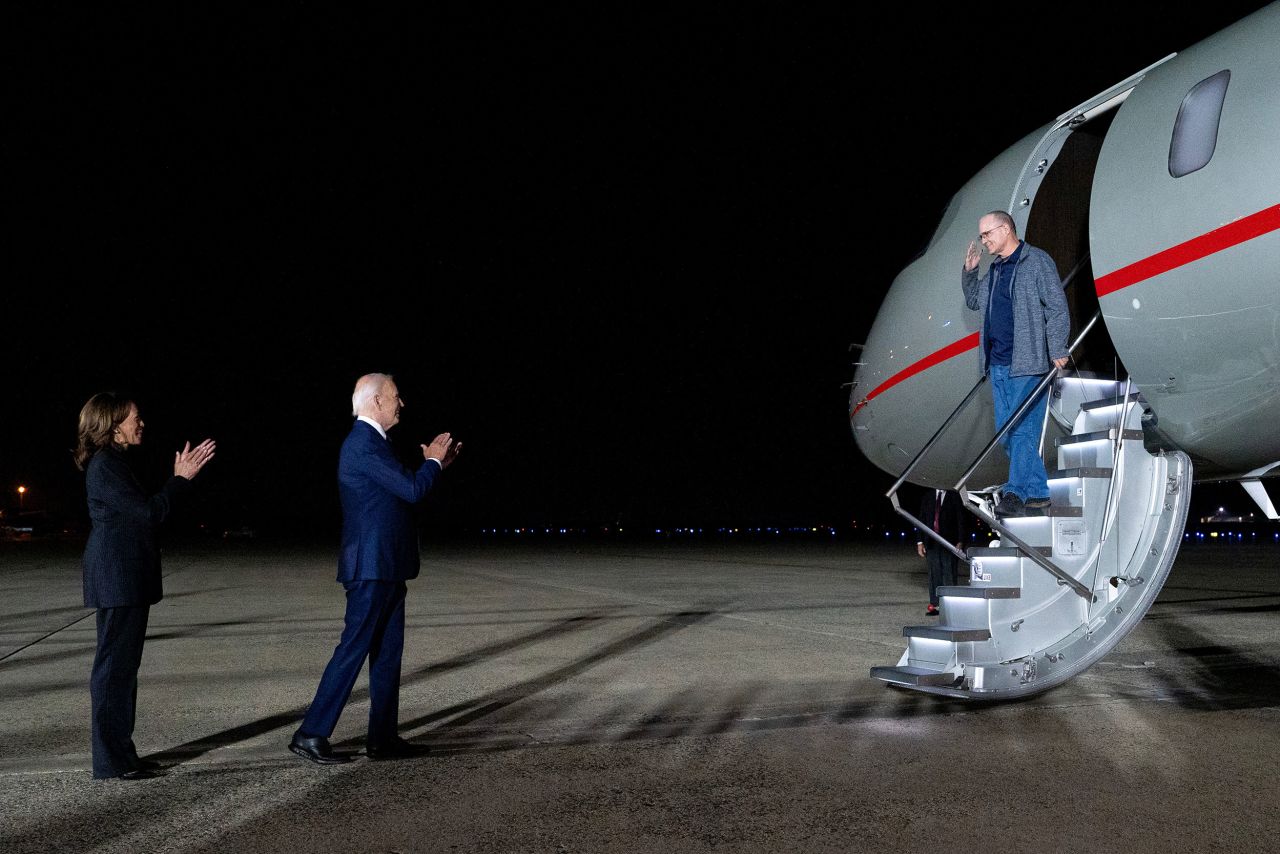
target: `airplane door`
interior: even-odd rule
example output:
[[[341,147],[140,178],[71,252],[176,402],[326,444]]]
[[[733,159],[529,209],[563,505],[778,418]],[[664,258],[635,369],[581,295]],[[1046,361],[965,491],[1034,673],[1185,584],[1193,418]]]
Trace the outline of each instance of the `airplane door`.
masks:
[[[1272,432],[1280,413],[1280,271],[1280,162],[1274,155],[1280,135],[1280,66],[1273,57],[1280,31],[1279,4],[1259,12],[1146,74],[1116,115],[1101,147],[1090,202],[1089,240],[1098,298],[1116,351],[1159,418],[1159,430],[1178,447],[1193,448],[1211,470],[1247,470],[1270,442],[1251,441],[1249,431]]]
[[[1027,235],[1028,218],[1038,192],[1045,177],[1072,131],[1070,122],[1064,122],[1060,120],[1051,127],[1033,150],[1024,167],[1015,186],[1008,210],[1013,218],[1019,234]]]

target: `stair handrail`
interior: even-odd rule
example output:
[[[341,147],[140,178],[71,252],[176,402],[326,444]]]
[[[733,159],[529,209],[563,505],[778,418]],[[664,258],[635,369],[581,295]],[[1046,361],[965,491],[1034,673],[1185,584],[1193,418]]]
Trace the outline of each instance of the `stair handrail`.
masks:
[[[976,507],[966,502],[966,508],[990,527],[1001,535],[1001,541],[1010,541],[1030,559],[1086,600],[1093,601],[1094,595],[1091,589],[1057,566],[1033,547],[1017,536],[993,514],[989,516],[978,511]],[[968,481],[1004,437],[1031,408],[1057,376],[1059,370],[1055,369],[1048,372],[988,444],[953,488],[958,492],[964,489]],[[1068,348],[1071,355],[1101,318],[1100,308]]]
[[[1100,535],[1096,553],[1085,565],[1094,564],[1093,583],[1096,588],[1098,572],[1101,566],[1101,549],[1106,542],[1113,522],[1119,497],[1117,484],[1123,485],[1125,473],[1125,458],[1122,454],[1124,435],[1132,403],[1129,398],[1132,390],[1132,376],[1127,377],[1123,394],[1117,402],[1123,404],[1112,444],[1112,477],[1108,480],[1103,519],[1100,529]]]
[[[1039,398],[1058,375],[1058,370],[1054,369],[1045,374],[1035,388],[989,442],[953,488],[960,491],[963,487],[1003,438],[1032,407],[1037,403]],[[1100,308],[1068,348],[1069,356],[1101,318]]]
[[[962,561],[968,561],[968,556],[901,506],[897,496],[898,491],[919,463],[972,400],[987,378],[985,372],[930,439],[912,459],[900,476],[886,493],[895,511],[909,521],[918,529]],[[1046,561],[1037,552],[1032,558],[1065,583],[1074,584],[1084,596],[1091,596],[1087,589],[1073,578]],[[1003,431],[999,432],[954,489],[958,492],[1015,420],[1011,418]],[[1090,260],[1091,253],[1086,253],[1062,282],[1064,290]],[[1069,355],[1101,317],[1100,308],[1069,348]],[[1057,374],[1051,370],[1034,395],[1027,400],[1019,410],[1017,416],[1021,415],[1049,381]],[[996,527],[1031,555],[1032,550],[1015,536],[1001,528]],[[991,521],[971,507],[965,507],[990,526]]]
[[[966,554],[907,511],[902,508],[898,499],[897,492],[923,457],[933,446],[960,413],[971,401],[987,379],[985,373],[971,389],[963,400],[908,465],[903,473],[886,494],[896,512],[908,520],[921,531],[961,560],[967,562],[968,558]]]

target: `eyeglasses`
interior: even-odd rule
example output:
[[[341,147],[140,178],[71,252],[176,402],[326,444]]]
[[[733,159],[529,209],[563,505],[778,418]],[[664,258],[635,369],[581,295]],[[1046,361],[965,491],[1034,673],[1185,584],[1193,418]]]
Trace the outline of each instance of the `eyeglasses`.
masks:
[[[1007,227],[1007,224],[1002,223],[988,230],[980,232],[979,236],[980,240],[985,240],[993,233],[999,229]]]

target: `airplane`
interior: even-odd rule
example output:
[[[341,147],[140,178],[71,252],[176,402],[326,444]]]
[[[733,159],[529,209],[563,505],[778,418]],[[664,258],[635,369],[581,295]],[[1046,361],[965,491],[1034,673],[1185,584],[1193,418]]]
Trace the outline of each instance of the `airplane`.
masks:
[[[969,564],[969,583],[939,589],[942,618],[936,625],[905,627],[907,647],[896,665],[875,666],[870,675],[901,688],[958,698],[996,700],[1029,696],[1061,684],[1102,658],[1141,620],[1167,578],[1182,540],[1192,486],[1207,481],[1240,481],[1268,518],[1279,518],[1261,480],[1280,472],[1280,158],[1280,3],[1273,3],[1182,52],[1172,54],[1058,116],[996,157],[954,194],[927,246],[893,281],[861,351],[849,401],[850,426],[857,446],[870,461],[898,479],[888,496],[896,510]],[[960,284],[961,266],[981,216],[996,209],[1010,212],[1020,238],[1047,251],[1058,265],[1072,317],[1072,361],[1040,384],[1049,399],[1040,445],[1050,472],[1052,506],[1018,518],[996,519],[992,506],[1007,469],[979,361],[980,314],[966,308]],[[905,483],[960,490],[966,505],[1000,537],[991,547],[956,550],[903,509],[896,492]]]

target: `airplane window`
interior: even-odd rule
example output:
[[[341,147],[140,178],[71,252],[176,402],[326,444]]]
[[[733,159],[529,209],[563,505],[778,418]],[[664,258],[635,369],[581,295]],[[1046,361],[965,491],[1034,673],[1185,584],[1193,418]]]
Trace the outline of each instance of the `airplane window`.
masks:
[[[1174,126],[1169,157],[1169,172],[1175,179],[1194,172],[1208,164],[1215,151],[1221,114],[1230,75],[1230,70],[1224,70],[1194,85],[1184,99]]]

